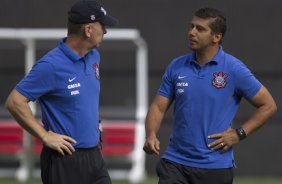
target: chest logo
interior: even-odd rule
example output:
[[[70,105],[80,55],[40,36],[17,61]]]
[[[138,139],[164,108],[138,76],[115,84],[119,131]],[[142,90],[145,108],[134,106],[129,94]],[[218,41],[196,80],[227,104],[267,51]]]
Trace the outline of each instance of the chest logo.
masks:
[[[99,80],[100,80],[99,68],[99,64],[93,64],[93,69],[96,75],[96,79]]]
[[[75,77],[70,79],[67,81],[71,82],[75,80],[77,78]]]
[[[186,76],[178,76],[178,79],[182,79],[188,77]]]
[[[227,85],[227,83],[226,79],[228,76],[228,74],[221,72],[215,72],[214,74],[213,72],[214,79],[213,77],[212,84],[213,86],[218,89],[223,88]]]

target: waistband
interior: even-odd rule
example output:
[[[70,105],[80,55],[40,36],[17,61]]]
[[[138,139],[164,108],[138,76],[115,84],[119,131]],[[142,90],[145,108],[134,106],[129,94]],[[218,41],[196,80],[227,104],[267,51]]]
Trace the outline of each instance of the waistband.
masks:
[[[99,150],[99,146],[94,146],[96,147],[84,148],[75,148],[75,152],[77,153],[81,152],[85,152],[98,151]],[[44,145],[42,149],[42,151],[50,152],[55,154],[59,154],[59,152],[57,152],[57,151],[50,148]]]

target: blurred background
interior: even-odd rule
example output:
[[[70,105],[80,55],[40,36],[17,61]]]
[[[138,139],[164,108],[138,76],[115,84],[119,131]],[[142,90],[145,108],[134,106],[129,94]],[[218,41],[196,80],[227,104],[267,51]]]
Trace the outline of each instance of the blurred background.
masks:
[[[264,127],[247,139],[235,146],[235,155],[237,167],[235,171],[235,177],[251,176],[268,177],[282,177],[282,172],[281,121],[282,115],[279,110],[282,103],[281,95],[282,91],[281,83],[282,79],[282,54],[281,50],[282,38],[281,32],[282,24],[281,20],[282,16],[282,1],[274,0],[261,1],[251,0],[239,0],[233,1],[217,0],[117,0],[100,0],[109,14],[119,19],[118,29],[131,28],[139,30],[148,47],[148,102],[150,103],[158,90],[164,70],[173,58],[190,52],[187,45],[188,41],[187,34],[192,15],[199,7],[213,7],[221,10],[226,14],[228,30],[223,42],[223,50],[242,60],[265,86],[270,90],[278,105],[278,112]],[[132,42],[124,41],[117,42],[113,41],[105,41],[99,49],[101,53],[101,64],[100,68],[101,82],[101,117],[108,120],[134,120],[135,116],[136,101],[135,76],[136,70],[135,62],[136,46]],[[67,12],[75,0],[0,0],[0,28],[66,28]],[[24,75],[25,70],[24,61],[24,46],[19,40],[0,40],[0,119],[12,119],[5,108],[4,104],[8,94]],[[172,107],[164,119],[159,135],[161,142],[161,152],[164,152],[168,143],[172,119]],[[237,127],[253,112],[254,108],[243,100],[233,124]],[[57,45],[58,41],[48,41],[37,41],[36,60]],[[155,165],[158,159],[156,156],[146,156],[146,170],[148,175],[155,175]]]

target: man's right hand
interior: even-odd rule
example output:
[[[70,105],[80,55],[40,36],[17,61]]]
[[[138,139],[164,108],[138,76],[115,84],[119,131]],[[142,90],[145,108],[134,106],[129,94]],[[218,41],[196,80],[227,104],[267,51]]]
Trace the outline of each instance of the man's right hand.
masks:
[[[160,142],[157,137],[153,136],[155,137],[149,137],[147,138],[145,143],[143,147],[143,149],[146,153],[150,154],[154,154],[159,155],[160,153],[159,154],[160,150]]]
[[[75,150],[71,143],[76,143],[76,141],[72,138],[68,136],[64,135],[62,135],[55,133],[50,130],[43,136],[42,140],[45,145],[50,148],[57,151],[63,156],[64,156],[66,152],[67,154],[71,155]]]

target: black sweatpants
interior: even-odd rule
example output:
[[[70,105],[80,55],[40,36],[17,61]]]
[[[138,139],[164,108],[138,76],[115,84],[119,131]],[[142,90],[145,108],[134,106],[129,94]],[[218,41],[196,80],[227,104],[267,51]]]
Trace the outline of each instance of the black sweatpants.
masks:
[[[190,167],[175,163],[170,161],[166,159],[160,159],[160,161],[158,162],[156,170],[159,178],[159,184],[232,184],[233,180],[233,168],[219,169],[206,169]]]
[[[86,149],[76,149],[72,155],[68,155],[62,156],[57,152],[51,149],[44,146],[42,151],[40,160],[41,162],[41,176],[43,184],[111,184],[111,180],[110,178],[105,164],[99,149],[98,147]]]

